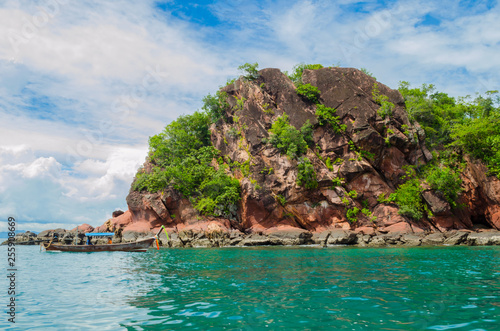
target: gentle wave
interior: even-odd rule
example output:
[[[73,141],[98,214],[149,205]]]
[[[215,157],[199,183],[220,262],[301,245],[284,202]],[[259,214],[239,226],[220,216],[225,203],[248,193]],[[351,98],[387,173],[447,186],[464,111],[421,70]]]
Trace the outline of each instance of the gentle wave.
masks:
[[[37,247],[19,247],[18,286],[16,327],[20,329],[69,330],[95,329],[104,330],[139,330],[204,329],[251,330],[271,329],[296,330],[334,329],[363,330],[496,330],[500,322],[500,284],[499,279],[500,247],[399,248],[393,249],[331,248],[306,247],[294,248],[267,247],[263,248],[180,249],[151,250],[146,253],[105,252],[99,253],[61,253],[39,252]],[[2,329],[14,329],[4,316],[0,323]]]

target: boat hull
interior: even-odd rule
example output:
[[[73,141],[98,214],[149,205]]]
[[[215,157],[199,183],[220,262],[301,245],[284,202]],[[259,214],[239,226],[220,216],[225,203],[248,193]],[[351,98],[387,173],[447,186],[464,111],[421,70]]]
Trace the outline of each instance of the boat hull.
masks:
[[[116,244],[94,245],[70,245],[48,244],[44,244],[44,248],[48,251],[55,251],[78,252],[87,252],[110,251],[146,251],[151,245],[155,239],[154,237],[150,238],[139,240],[135,242],[123,243]]]

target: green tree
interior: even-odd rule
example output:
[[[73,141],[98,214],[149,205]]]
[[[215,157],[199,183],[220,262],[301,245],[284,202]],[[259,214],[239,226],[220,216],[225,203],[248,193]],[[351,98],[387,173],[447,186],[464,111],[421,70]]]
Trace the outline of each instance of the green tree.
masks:
[[[174,159],[181,158],[190,154],[192,150],[198,149],[202,147],[211,145],[209,128],[210,122],[210,116],[206,113],[196,112],[191,115],[183,115],[165,127],[165,129],[160,134],[150,137],[149,141],[150,151],[150,156],[153,162],[160,166],[164,166],[170,164]]]
[[[226,174],[223,169],[215,170],[211,164],[219,155],[219,151],[212,146],[208,126],[210,122],[210,114],[196,112],[191,115],[183,115],[165,127],[163,132],[150,138],[150,157],[154,166],[150,173],[145,173],[144,170],[139,171],[132,189],[139,191],[145,190],[151,192],[160,191],[168,187],[172,187],[191,200],[194,206],[202,213],[210,215],[229,217],[231,206],[236,204],[240,197],[239,182]]]
[[[254,64],[246,63],[238,67],[238,71],[239,70],[245,73],[246,73],[243,77],[248,80],[253,81],[251,80],[255,80],[259,77],[258,70],[258,63],[252,63]]]
[[[500,118],[496,113],[486,118],[468,119],[461,124],[455,125],[452,130],[451,137],[455,140],[449,145],[453,147],[458,147],[471,155],[484,161],[488,166],[489,172],[500,177]]]
[[[453,98],[444,93],[436,93],[433,85],[423,84],[421,88],[410,88],[409,82],[400,82],[399,90],[404,98],[409,117],[412,122],[416,121],[421,125],[425,132],[427,146],[441,148],[452,142],[450,135],[453,127],[457,124],[461,123],[466,117],[468,112],[471,116],[475,111],[472,110],[471,105],[467,103],[463,98],[459,103]]]

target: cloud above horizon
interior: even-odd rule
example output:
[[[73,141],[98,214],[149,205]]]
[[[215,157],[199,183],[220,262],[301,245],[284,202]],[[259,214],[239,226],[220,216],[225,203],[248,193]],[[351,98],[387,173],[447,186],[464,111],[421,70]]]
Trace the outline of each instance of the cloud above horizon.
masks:
[[[78,223],[102,224],[115,208],[126,208],[125,198],[136,170],[146,158],[148,137],[161,131],[165,125],[182,114],[193,112],[201,107],[203,96],[214,91],[228,79],[238,75],[237,66],[246,62],[258,62],[262,68],[271,66],[290,71],[294,64],[302,62],[367,68],[382,82],[395,89],[402,79],[414,84],[432,83],[441,91],[457,96],[498,89],[500,58],[496,55],[500,49],[500,7],[496,1],[349,1],[302,0],[230,1],[224,0],[188,2],[172,1],[136,1],[124,0],[110,2],[53,0],[25,1],[7,0],[0,4],[0,151],[0,232],[8,215],[18,218],[22,229],[41,230],[50,224],[69,228]]]

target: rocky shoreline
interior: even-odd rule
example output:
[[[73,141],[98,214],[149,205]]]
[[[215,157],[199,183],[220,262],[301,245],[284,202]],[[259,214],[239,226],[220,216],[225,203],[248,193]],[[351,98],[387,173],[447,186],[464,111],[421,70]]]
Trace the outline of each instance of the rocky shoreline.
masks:
[[[288,246],[315,245],[326,247],[343,245],[347,246],[368,247],[390,247],[443,246],[483,246],[500,245],[500,231],[493,231],[489,230],[476,232],[468,230],[460,230],[444,232],[437,232],[428,234],[422,233],[386,233],[374,232],[370,234],[365,234],[361,231],[341,230],[342,229],[312,233],[306,230],[292,229],[245,234],[239,231],[199,231],[187,230],[176,232],[169,232],[169,239],[163,231],[159,236],[160,247],[180,248],[185,247],[238,247],[261,246]],[[76,231],[67,231],[62,229],[44,231],[38,235],[29,232],[17,234],[14,241],[18,245],[37,245],[43,242],[53,241],[68,244],[75,243],[75,235],[79,236],[76,240],[77,244],[84,244],[83,233],[77,235]],[[129,231],[118,237],[113,238],[113,243],[128,242],[154,235],[150,232],[135,232]],[[107,239],[93,239],[93,244],[102,244],[107,243]]]

